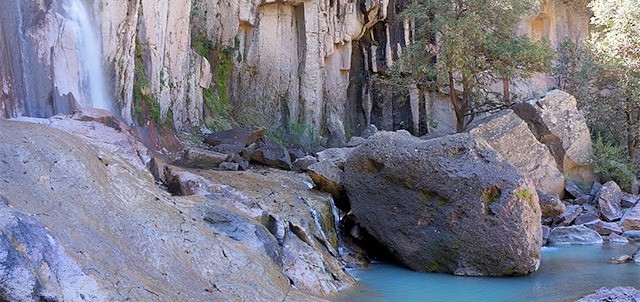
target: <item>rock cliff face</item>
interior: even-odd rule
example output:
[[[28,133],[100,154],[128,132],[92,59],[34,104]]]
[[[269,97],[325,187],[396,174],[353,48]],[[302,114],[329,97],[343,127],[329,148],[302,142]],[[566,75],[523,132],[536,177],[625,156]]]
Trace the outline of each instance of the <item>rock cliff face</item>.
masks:
[[[428,127],[426,120],[436,121],[440,126],[430,132],[452,132],[451,108],[444,96],[428,95],[416,90],[408,97],[393,95],[375,87],[372,78],[394,62],[411,39],[409,24],[397,16],[406,4],[405,0],[373,0],[343,1],[337,0],[287,1],[228,0],[150,1],[103,0],[84,4],[102,44],[102,58],[91,59],[103,67],[108,80],[106,94],[119,114],[129,123],[145,124],[147,120],[138,118],[144,110],[159,118],[171,120],[178,130],[203,123],[205,113],[215,115],[220,113],[207,111],[205,101],[228,104],[236,118],[246,123],[261,122],[269,125],[306,124],[319,133],[329,137],[329,144],[344,145],[347,134],[360,132],[370,122],[385,130],[402,128],[423,133]],[[87,84],[94,81],[87,74],[83,43],[77,32],[77,23],[67,7],[76,0],[34,1],[11,0],[1,13],[0,41],[0,111],[3,116],[47,116],[94,104],[96,97],[87,91]],[[548,37],[555,46],[566,37],[582,38],[586,37],[590,14],[584,1],[543,0],[539,13],[523,21],[519,30],[533,38]],[[521,91],[532,94],[544,91],[554,85],[548,77],[540,76]]]

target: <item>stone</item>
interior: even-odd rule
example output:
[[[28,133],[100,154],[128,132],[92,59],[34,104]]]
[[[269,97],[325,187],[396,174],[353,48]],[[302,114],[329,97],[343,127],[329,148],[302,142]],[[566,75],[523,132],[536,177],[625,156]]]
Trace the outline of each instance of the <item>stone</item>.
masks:
[[[267,166],[275,167],[287,170],[291,170],[291,160],[289,154],[285,148],[281,146],[277,145],[273,143],[267,143],[258,147],[253,153],[251,159],[255,161],[259,162]]]
[[[255,143],[246,147],[240,154],[243,159],[248,162],[251,161],[253,154],[258,147],[259,146]]]
[[[603,287],[599,289],[594,293],[586,296],[576,301],[577,302],[604,302],[608,301],[625,302],[633,302],[640,301],[640,291],[633,287],[625,286],[620,286],[612,288]]]
[[[378,132],[350,154],[345,167],[345,185],[351,205],[351,210],[360,226],[391,251],[398,262],[414,270],[446,272],[461,275],[481,276],[520,275],[535,271],[539,265],[542,236],[540,210],[535,189],[531,183],[482,139],[466,133],[428,140],[391,132]]]
[[[591,187],[589,195],[596,196],[598,192],[599,192],[603,185],[602,184],[598,182],[594,182]]]
[[[613,181],[608,181],[610,182],[605,183],[602,187],[598,192],[595,198],[601,215],[605,221],[615,221],[620,219],[623,215],[621,208],[620,201],[621,203],[622,192],[619,186]]]
[[[308,170],[309,166],[313,165],[313,164],[317,163],[317,159],[314,156],[308,155],[305,156],[300,158],[298,158],[292,163],[292,167],[294,171],[296,171],[303,172]]]
[[[640,230],[628,230],[623,233],[622,236],[626,238],[630,241],[640,241]]]
[[[255,142],[262,137],[265,131],[265,128],[251,129],[239,129],[235,128],[237,129],[232,129],[213,133],[208,135],[204,137],[204,142],[212,146],[216,146],[226,141],[236,141],[240,142],[244,144],[244,146],[248,146]]]
[[[196,147],[191,147],[185,151],[182,157],[181,163],[186,166],[196,168],[207,169],[216,168],[221,163],[228,160],[230,156],[227,154],[221,153],[200,148]]]
[[[573,223],[575,225],[581,225],[590,222],[594,221],[599,220],[599,216],[597,213],[584,211],[581,214],[576,217]]]
[[[627,263],[633,261],[633,259],[630,255],[624,254],[616,257],[612,257],[609,261],[610,263],[621,264]]]
[[[491,146],[524,175],[531,180],[532,180],[537,189],[548,194],[562,197],[564,194],[565,180],[547,146],[539,142],[529,129],[526,123],[511,110],[506,110],[493,115],[473,127],[469,132],[486,140]],[[543,218],[545,215],[545,210],[543,206]]]
[[[341,169],[344,169],[345,164],[347,158],[354,148],[330,148],[323,151],[315,153],[319,162],[323,161],[327,161],[331,162]]]
[[[572,204],[583,205],[587,204],[590,205],[596,205],[595,200],[595,196],[590,194],[585,194],[581,196],[570,201]]]
[[[582,206],[578,205],[570,205],[565,207],[565,212],[558,216],[556,220],[555,219],[555,224],[559,226],[567,226],[573,223],[573,222],[584,210]]]
[[[249,166],[250,163],[241,156],[236,154],[237,155],[234,155],[231,161],[234,163],[238,164],[238,170],[239,170],[243,171],[248,170]]]
[[[287,148],[287,152],[288,150],[292,162],[294,162],[299,158],[305,157],[307,155],[304,151],[302,147],[296,146],[290,146]]]
[[[245,143],[241,141],[233,139],[227,139],[216,145],[211,148],[212,151],[230,155],[234,154],[238,154],[242,152],[243,151],[245,147]]]
[[[591,158],[593,154],[593,150],[590,133],[585,118],[577,108],[577,102],[574,97],[567,93],[559,90],[554,90],[546,93],[541,99],[536,99],[515,105],[514,110],[520,118],[527,122],[531,131],[539,141],[547,146],[555,160],[561,172],[566,179],[580,185],[590,185],[595,179],[592,169]]]
[[[603,243],[602,237],[595,231],[586,227],[583,224],[578,226],[568,226],[566,227],[562,226],[552,229],[551,233],[548,240],[549,244],[554,245],[582,245],[599,244]]]
[[[636,205],[636,204],[640,198],[640,196],[627,193],[623,192],[622,194],[621,203],[621,207],[626,208],[630,208]]]
[[[366,142],[366,138],[355,136],[354,136],[347,142],[346,147],[356,147]]]
[[[626,238],[620,235],[613,233],[606,237],[606,241],[612,243],[619,243],[624,244],[629,243],[629,240]]]
[[[230,162],[222,162],[224,163],[220,163],[219,168],[224,170],[231,171],[238,171],[239,169],[239,165],[238,163]]]
[[[566,181],[565,184],[565,191],[568,193],[575,199],[582,197],[582,196],[586,194],[584,192],[578,185],[571,181]]]
[[[604,222],[600,220],[595,220],[597,221],[593,221],[583,224],[583,225],[597,232],[601,235],[609,235],[613,233],[618,234],[622,234],[623,230],[619,227],[617,223],[609,222]]]
[[[364,129],[360,136],[361,137],[366,139],[378,132],[378,131],[377,127],[373,124],[370,124]]]
[[[346,194],[343,183],[344,183],[344,172],[340,169],[332,162],[325,160],[316,163],[308,167],[308,171],[307,172],[318,189],[331,194],[336,200],[341,200],[345,198]]]
[[[620,227],[624,230],[640,230],[640,205],[635,205],[635,206],[626,211],[626,212],[623,216],[620,222]]]
[[[566,209],[565,204],[561,202],[558,198],[552,195],[545,193],[541,191],[537,191],[539,199],[540,206],[542,213],[542,218],[555,218],[564,213]]]

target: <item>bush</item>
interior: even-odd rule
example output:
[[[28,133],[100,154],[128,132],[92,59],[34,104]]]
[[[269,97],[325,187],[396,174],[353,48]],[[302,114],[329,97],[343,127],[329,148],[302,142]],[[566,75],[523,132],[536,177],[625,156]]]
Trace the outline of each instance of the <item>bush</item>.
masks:
[[[630,192],[631,190],[631,184],[636,175],[636,168],[631,162],[625,149],[605,140],[602,136],[597,135],[594,141],[593,147],[594,151],[594,167],[593,171],[600,177],[602,181],[606,181],[613,180],[621,186],[625,191]]]

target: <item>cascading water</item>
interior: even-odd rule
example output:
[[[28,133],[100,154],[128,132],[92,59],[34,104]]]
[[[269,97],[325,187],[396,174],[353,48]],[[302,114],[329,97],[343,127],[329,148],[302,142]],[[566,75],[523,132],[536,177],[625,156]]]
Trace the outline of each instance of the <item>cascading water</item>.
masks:
[[[101,41],[96,20],[92,16],[92,0],[57,0],[45,1],[40,5],[32,5],[30,1],[16,0],[8,0],[0,11],[0,108],[0,116],[14,117],[18,116],[49,117],[56,114],[67,114],[80,107],[92,107],[105,109],[117,114],[118,107],[113,103],[104,73]]]
[[[106,88],[106,84],[102,62],[102,51],[101,42],[96,33],[96,29],[82,0],[65,0],[65,8],[69,14],[69,17],[78,24],[76,33],[79,64],[82,68],[84,75],[81,84],[81,90],[89,93],[89,99],[82,102],[81,107],[91,107],[108,110],[114,112],[113,106]]]

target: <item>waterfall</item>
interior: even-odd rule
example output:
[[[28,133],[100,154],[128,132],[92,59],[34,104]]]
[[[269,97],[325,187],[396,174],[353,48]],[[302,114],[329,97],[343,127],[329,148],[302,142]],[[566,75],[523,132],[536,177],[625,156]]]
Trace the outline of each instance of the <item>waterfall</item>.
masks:
[[[82,101],[80,105],[83,107],[92,107],[107,110],[115,114],[115,110],[106,87],[105,74],[102,62],[102,46],[95,24],[92,20],[83,0],[65,0],[65,8],[69,14],[70,19],[77,23],[77,27],[76,31],[78,60],[83,78],[79,84],[82,91],[87,99]]]

